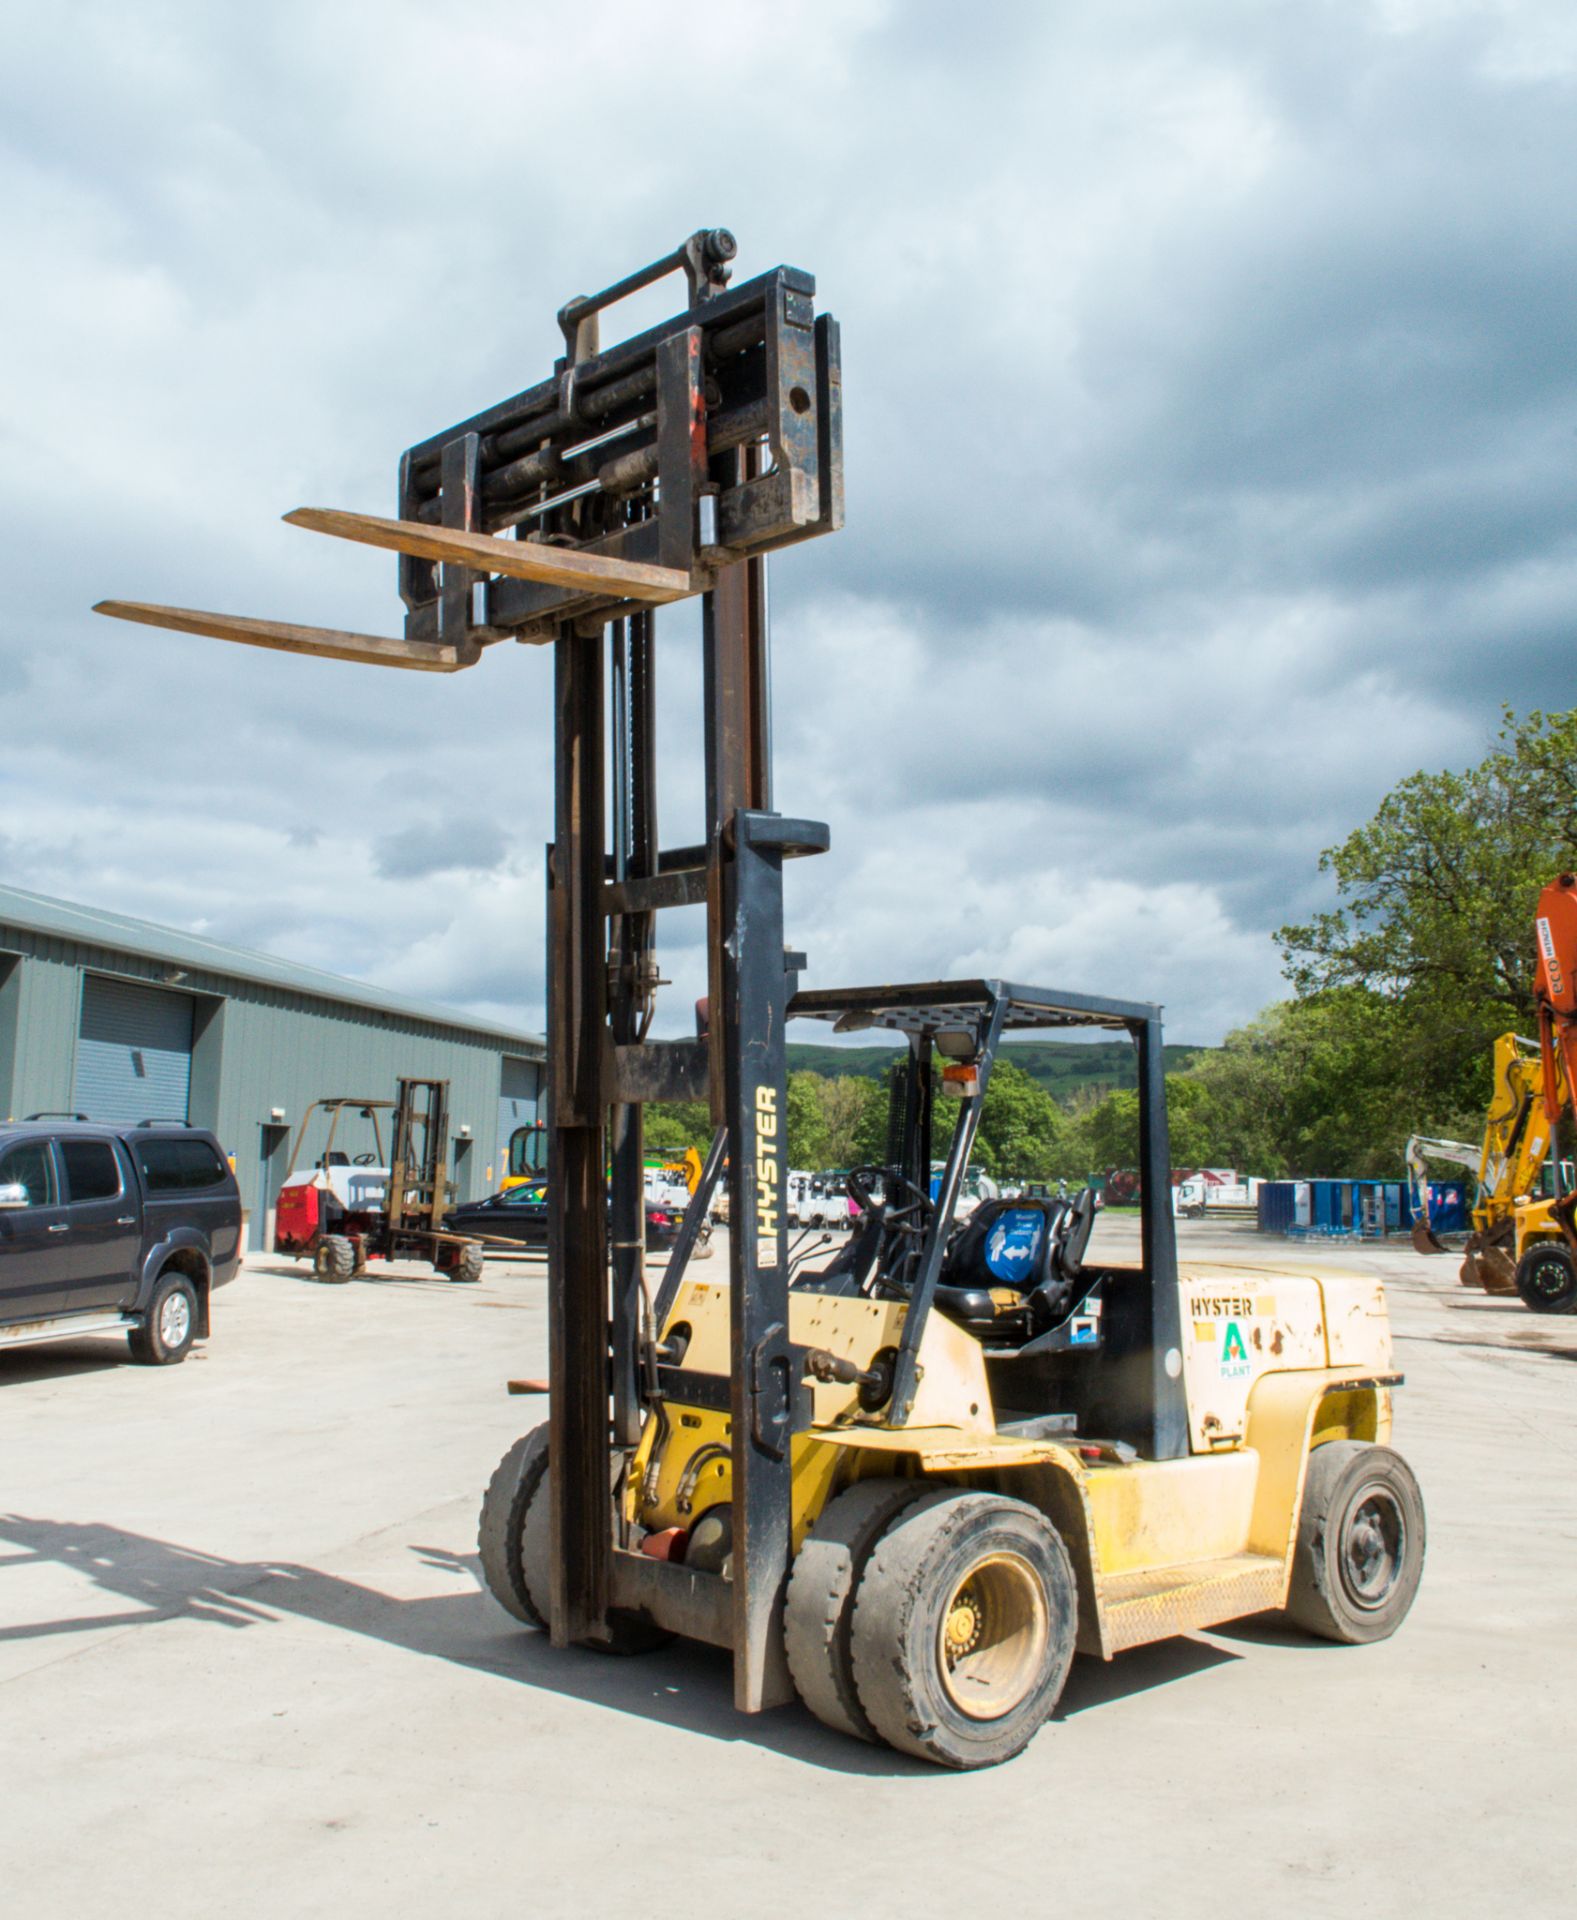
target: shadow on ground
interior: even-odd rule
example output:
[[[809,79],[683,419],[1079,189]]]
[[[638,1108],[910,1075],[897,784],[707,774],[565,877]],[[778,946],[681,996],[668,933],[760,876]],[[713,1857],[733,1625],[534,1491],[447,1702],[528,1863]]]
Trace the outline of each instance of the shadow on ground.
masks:
[[[68,1378],[132,1365],[124,1335],[112,1333],[98,1338],[85,1337],[0,1350],[0,1389],[17,1384]]]
[[[866,1746],[823,1728],[798,1705],[744,1717],[733,1708],[730,1664],[724,1652],[681,1641],[656,1653],[626,1659],[552,1647],[545,1635],[515,1626],[480,1588],[476,1559],[433,1547],[411,1547],[425,1567],[455,1577],[453,1593],[406,1599],[298,1563],[237,1561],[104,1525],[61,1522],[0,1514],[0,1574],[25,1565],[58,1564],[126,1603],[122,1609],[0,1625],[0,1643],[116,1631],[178,1619],[235,1630],[262,1629],[293,1617],[566,1697],[712,1738],[751,1744],[818,1767],[861,1776],[935,1777],[936,1769],[880,1747]],[[1113,1663],[1077,1659],[1056,1716],[1060,1720],[1181,1680],[1240,1656],[1197,1640],[1179,1640],[1125,1654]]]
[[[448,1275],[435,1270],[404,1264],[391,1268],[387,1263],[376,1262],[346,1281],[323,1282],[317,1278],[309,1262],[264,1264],[254,1260],[245,1268],[248,1274],[289,1280],[318,1289],[338,1291],[361,1287],[387,1288],[392,1287],[426,1290],[453,1287],[458,1291],[470,1291],[474,1283],[452,1281]]]

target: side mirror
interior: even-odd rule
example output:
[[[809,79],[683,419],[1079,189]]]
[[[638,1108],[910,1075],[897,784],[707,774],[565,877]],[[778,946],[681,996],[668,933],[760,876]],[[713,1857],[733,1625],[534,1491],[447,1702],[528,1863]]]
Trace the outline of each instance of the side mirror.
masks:
[[[30,1197],[25,1184],[13,1183],[0,1184],[0,1209],[20,1209],[30,1206]]]

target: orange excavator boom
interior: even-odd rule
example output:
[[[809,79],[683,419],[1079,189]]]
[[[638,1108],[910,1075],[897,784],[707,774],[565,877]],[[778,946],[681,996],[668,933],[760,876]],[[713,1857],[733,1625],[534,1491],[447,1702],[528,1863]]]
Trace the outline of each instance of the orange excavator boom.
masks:
[[[1535,920],[1537,953],[1535,991],[1538,1008],[1543,1077],[1543,1105],[1553,1133],[1568,1097],[1577,1098],[1577,875],[1565,872],[1541,890]],[[1568,1243],[1577,1253],[1577,1231],[1572,1218],[1577,1199],[1576,1191],[1558,1197],[1554,1214]],[[1559,1160],[1557,1155],[1556,1176],[1559,1180]]]

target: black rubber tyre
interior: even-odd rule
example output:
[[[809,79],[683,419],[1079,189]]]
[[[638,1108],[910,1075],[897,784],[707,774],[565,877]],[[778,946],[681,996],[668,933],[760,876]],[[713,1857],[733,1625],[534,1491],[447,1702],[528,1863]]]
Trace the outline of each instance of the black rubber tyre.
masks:
[[[485,1491],[479,1519],[478,1549],[486,1585],[498,1603],[524,1625],[547,1630],[547,1499],[536,1500],[537,1491],[547,1494],[548,1427],[545,1422],[515,1442],[502,1458]],[[532,1577],[527,1578],[526,1533],[535,1509]]]
[[[324,1236],[319,1240],[314,1257],[314,1274],[321,1282],[338,1284],[350,1281],[357,1270],[356,1247],[349,1238],[341,1236]]]
[[[991,1494],[950,1490],[925,1496],[897,1518],[879,1540],[856,1590],[851,1633],[852,1657],[860,1704],[876,1732],[893,1747],[934,1763],[965,1770],[997,1764],[1021,1752],[1049,1716],[1062,1692],[1073,1654],[1077,1623],[1077,1592],[1073,1569],[1061,1537],[1042,1513],[1025,1503]]]
[[[1407,1615],[1419,1586],[1426,1549],[1426,1523],[1421,1491],[1407,1462],[1387,1447],[1364,1442],[1335,1441],[1315,1449],[1308,1464],[1286,1613],[1293,1622],[1315,1636],[1346,1644],[1368,1644],[1391,1636]]]
[[[1515,1281],[1517,1293],[1528,1308],[1535,1312],[1566,1315],[1577,1312],[1577,1268],[1568,1249],[1557,1242],[1544,1242],[1527,1249],[1517,1266]]]
[[[194,1341],[198,1322],[198,1305],[195,1287],[187,1276],[178,1272],[163,1274],[156,1284],[144,1322],[130,1330],[128,1340],[131,1355],[138,1363],[152,1365],[172,1365],[184,1360]]]
[[[478,1530],[479,1555],[488,1590],[522,1624],[547,1631],[548,1625],[551,1554],[547,1422],[516,1441],[496,1468],[484,1495]],[[640,1654],[669,1644],[675,1636],[637,1615],[614,1615],[608,1620],[609,1638],[584,1643],[592,1650],[615,1656]]]
[[[452,1282],[473,1283],[480,1281],[482,1277],[485,1257],[484,1250],[480,1245],[468,1244],[461,1248],[455,1265],[448,1270],[448,1277]]]
[[[924,1481],[877,1478],[862,1480],[835,1496],[821,1512],[794,1561],[785,1602],[785,1645],[790,1672],[804,1705],[826,1726],[873,1743],[880,1739],[860,1703],[854,1676],[850,1639],[855,1592],[870,1554],[889,1525],[928,1490]]]

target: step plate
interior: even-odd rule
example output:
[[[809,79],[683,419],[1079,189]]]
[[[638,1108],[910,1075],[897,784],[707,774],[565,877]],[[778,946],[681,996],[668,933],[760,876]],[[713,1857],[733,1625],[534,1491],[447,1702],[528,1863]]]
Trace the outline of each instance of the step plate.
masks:
[[[1106,1652],[1111,1653],[1281,1607],[1285,1598],[1285,1565],[1281,1557],[1245,1554],[1219,1559],[1111,1577],[1099,1583]]]
[[[0,1347],[13,1346],[60,1339],[69,1336],[86,1336],[128,1330],[139,1324],[134,1317],[116,1312],[102,1314],[72,1315],[59,1316],[0,1327]]]

